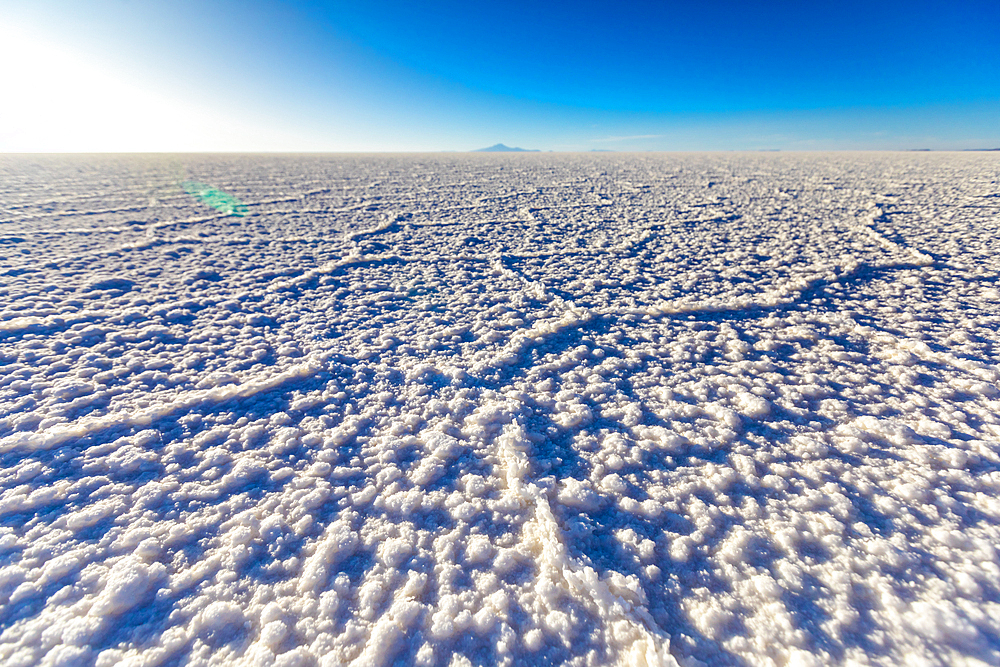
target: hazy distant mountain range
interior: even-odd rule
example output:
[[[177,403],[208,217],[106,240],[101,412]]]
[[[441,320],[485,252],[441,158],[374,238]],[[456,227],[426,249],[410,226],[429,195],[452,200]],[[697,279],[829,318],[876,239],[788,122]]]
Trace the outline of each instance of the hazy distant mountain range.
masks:
[[[518,147],[509,147],[501,143],[499,143],[489,147],[474,150],[471,152],[540,152],[536,149],[525,149]]]

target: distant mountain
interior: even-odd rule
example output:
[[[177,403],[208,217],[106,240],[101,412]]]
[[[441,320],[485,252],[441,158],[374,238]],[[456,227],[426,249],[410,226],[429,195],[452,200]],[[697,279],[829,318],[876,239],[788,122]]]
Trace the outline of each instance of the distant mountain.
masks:
[[[474,150],[471,152],[540,152],[536,149],[525,149],[517,147],[509,147],[501,143],[499,143],[489,147]]]

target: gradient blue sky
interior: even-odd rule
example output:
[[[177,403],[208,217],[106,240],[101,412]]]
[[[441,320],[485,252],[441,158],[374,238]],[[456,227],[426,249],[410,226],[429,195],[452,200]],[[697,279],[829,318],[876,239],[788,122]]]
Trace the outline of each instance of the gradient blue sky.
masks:
[[[466,150],[499,142],[548,150],[957,149],[1000,146],[1000,1],[933,2],[593,2],[559,3],[505,2],[293,1],[249,2],[0,0],[0,88],[6,101],[0,108],[0,151],[169,151],[256,150],[319,151]]]

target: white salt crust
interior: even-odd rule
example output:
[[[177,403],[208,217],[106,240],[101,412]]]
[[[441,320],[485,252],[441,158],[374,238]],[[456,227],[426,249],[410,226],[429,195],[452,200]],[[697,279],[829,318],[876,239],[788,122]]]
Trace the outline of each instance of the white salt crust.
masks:
[[[0,157],[0,664],[7,665],[662,665],[1000,665],[1000,469],[998,156],[987,154],[872,154],[854,155],[548,155]],[[245,201],[247,216],[218,215],[183,193],[182,180],[207,182]]]

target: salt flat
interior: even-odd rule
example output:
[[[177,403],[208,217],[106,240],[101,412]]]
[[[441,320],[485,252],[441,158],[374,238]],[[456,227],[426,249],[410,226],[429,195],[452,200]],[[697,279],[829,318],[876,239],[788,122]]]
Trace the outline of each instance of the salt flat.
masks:
[[[1000,156],[988,154],[859,154],[192,156],[0,156],[0,661],[4,665],[606,665],[1000,665],[1000,184]],[[198,197],[209,185],[230,199]]]

